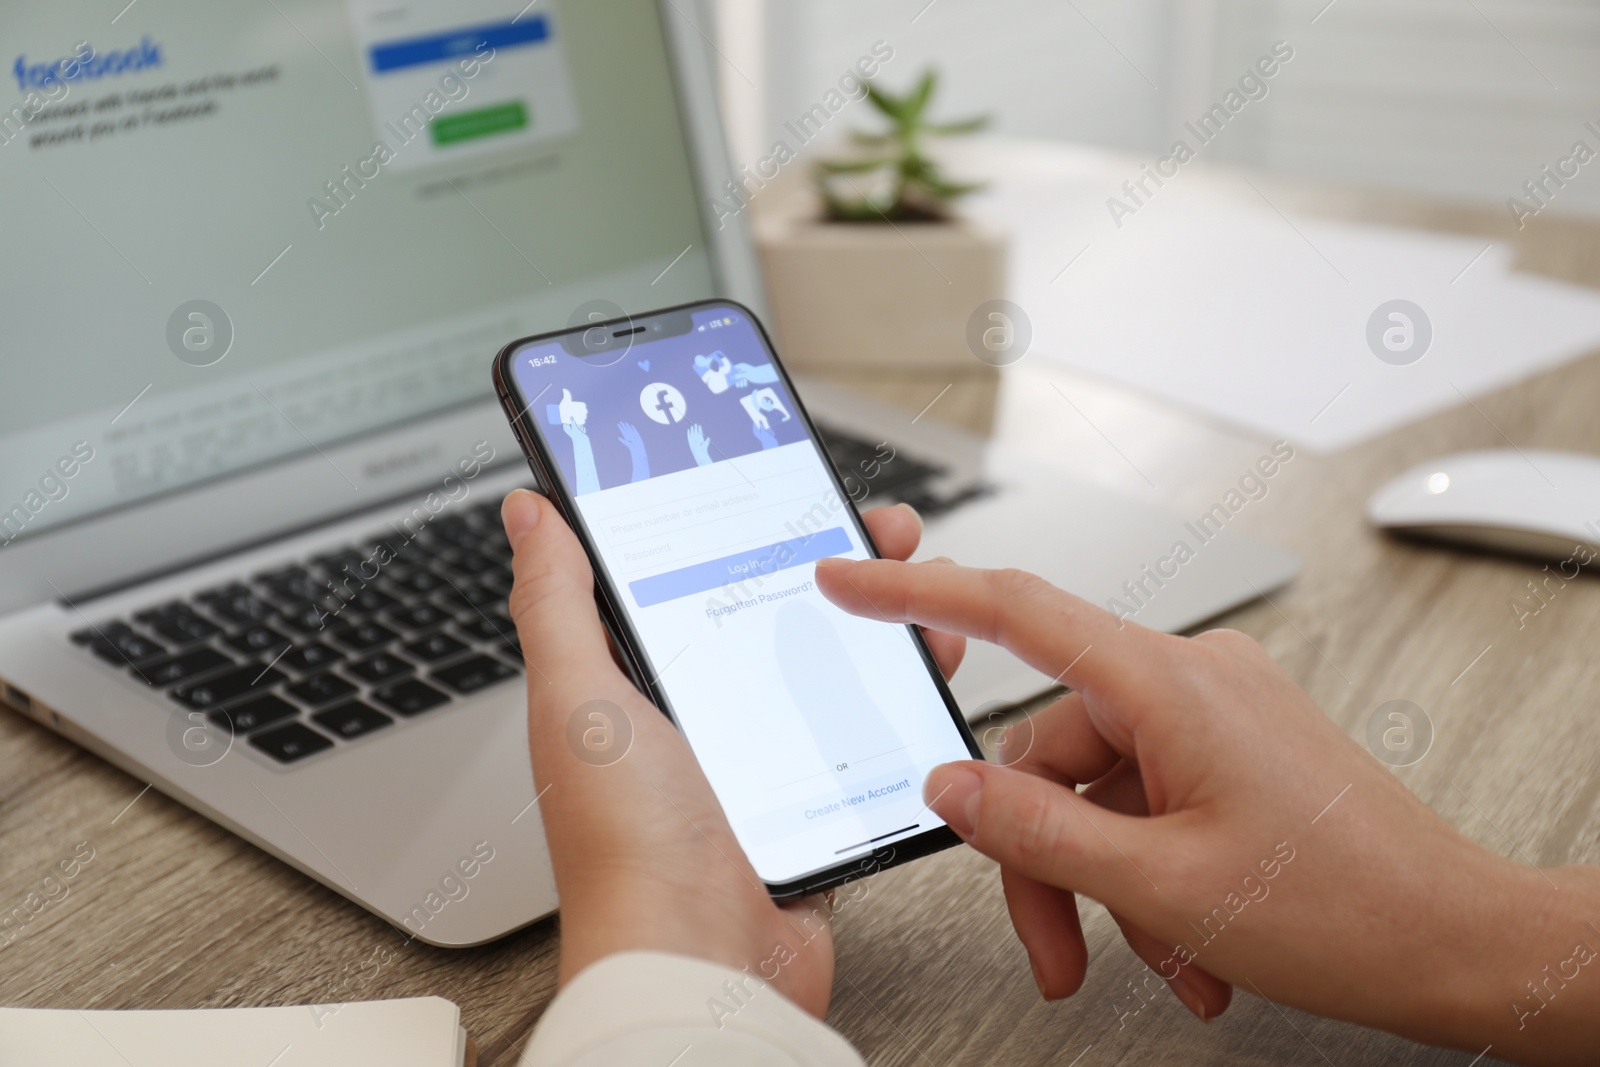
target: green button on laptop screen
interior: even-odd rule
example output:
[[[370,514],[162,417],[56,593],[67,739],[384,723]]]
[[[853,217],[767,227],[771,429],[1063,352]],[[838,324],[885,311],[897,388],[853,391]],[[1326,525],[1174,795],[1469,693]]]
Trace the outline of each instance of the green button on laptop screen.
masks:
[[[444,145],[497,134],[526,127],[528,123],[528,114],[524,103],[520,101],[512,102],[435,119],[430,125],[433,142],[437,145]]]

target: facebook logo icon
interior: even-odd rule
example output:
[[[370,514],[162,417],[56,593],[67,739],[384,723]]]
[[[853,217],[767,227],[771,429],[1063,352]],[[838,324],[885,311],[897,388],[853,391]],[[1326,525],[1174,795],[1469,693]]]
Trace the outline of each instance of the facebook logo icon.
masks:
[[[640,405],[645,415],[657,423],[664,425],[680,422],[686,414],[686,402],[681,392],[670,384],[657,382],[646,385],[640,395]]]

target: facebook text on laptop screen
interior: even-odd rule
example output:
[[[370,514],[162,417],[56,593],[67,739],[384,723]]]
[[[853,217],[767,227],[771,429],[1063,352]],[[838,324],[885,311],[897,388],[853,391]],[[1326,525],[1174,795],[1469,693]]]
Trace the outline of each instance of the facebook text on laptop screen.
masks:
[[[0,340],[0,544],[83,517],[192,486],[483,398],[489,392],[488,356],[509,338],[563,326],[591,298],[639,310],[708,296],[714,287],[658,9],[651,0],[275,0],[168,0],[130,5],[110,22],[103,4],[66,0],[0,8],[0,184]]]

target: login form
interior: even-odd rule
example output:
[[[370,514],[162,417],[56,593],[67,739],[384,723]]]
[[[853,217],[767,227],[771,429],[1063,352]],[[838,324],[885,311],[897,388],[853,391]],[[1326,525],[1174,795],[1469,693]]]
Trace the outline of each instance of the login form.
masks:
[[[922,779],[938,763],[970,758],[966,742],[906,627],[861,619],[832,606],[815,587],[814,563],[823,557],[868,557],[850,502],[839,495],[757,328],[740,308],[710,307],[695,311],[689,333],[635,344],[625,352],[577,357],[557,343],[526,345],[513,356],[512,371],[531,422],[542,435],[642,644],[648,663],[757,872],[771,885],[792,882],[942,825],[921,800]]]

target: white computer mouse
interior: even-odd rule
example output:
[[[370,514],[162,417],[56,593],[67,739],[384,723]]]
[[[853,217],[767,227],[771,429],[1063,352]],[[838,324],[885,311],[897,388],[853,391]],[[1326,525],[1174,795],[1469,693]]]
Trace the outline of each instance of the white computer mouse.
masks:
[[[1368,519],[1382,529],[1523,555],[1562,560],[1600,554],[1600,456],[1515,448],[1466,452],[1442,457],[1414,467],[1385,485],[1368,500]]]

